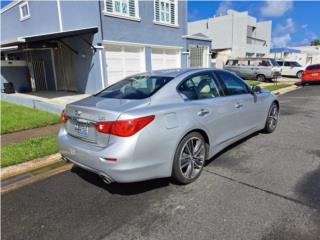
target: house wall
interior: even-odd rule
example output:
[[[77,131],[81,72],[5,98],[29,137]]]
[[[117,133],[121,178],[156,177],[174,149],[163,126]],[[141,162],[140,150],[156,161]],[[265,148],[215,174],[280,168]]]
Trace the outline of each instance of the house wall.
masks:
[[[139,12],[141,20],[137,21],[119,18],[106,15],[103,13],[104,7],[104,2],[101,0],[101,15],[102,23],[103,39],[109,41],[126,42],[143,44],[148,45],[156,45],[171,46],[182,47],[185,52],[186,40],[181,37],[187,33],[187,1],[178,1],[178,23],[179,27],[171,27],[159,25],[154,23],[154,1],[139,1]],[[182,67],[186,67],[186,57],[181,54],[181,63]],[[147,50],[146,53],[151,55],[151,51]],[[147,56],[147,59],[151,58],[151,56]]]
[[[17,91],[18,91],[22,88],[27,88],[31,89],[30,82],[28,78],[28,71],[27,66],[3,66],[3,64],[2,63],[1,70],[1,75],[0,73],[1,79],[1,88],[3,88],[3,83],[5,83],[12,82],[16,90]]]
[[[58,14],[56,1],[28,1],[30,13],[31,17],[23,21],[20,21],[20,16],[19,3],[10,9],[2,13],[1,14],[1,20],[2,24],[1,31],[1,42],[15,39],[18,37],[35,35],[48,33],[53,32],[58,32],[59,30]]]

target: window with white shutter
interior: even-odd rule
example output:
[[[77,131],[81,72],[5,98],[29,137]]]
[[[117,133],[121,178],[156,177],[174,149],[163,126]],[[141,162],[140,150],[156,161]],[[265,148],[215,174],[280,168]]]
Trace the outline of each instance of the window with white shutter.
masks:
[[[135,19],[139,19],[139,15],[138,0],[104,0],[104,14],[107,15],[116,16],[124,18]]]
[[[154,22],[156,23],[168,25],[173,25],[177,26],[178,24],[177,18],[178,14],[177,3],[179,2],[176,0],[154,0]]]

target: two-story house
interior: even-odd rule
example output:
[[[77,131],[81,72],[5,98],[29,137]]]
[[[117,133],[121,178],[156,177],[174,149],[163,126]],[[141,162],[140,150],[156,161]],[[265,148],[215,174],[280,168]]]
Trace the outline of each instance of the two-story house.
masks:
[[[153,0],[148,1],[128,0],[78,1],[64,1],[60,0],[48,1],[37,1],[15,0],[1,10],[1,82],[12,82],[16,90],[21,92],[46,90],[69,91],[93,93],[130,75],[142,72],[149,72],[154,70],[187,67],[210,67],[209,57],[211,48],[211,40],[205,36],[197,34],[187,36],[187,2],[175,0]]]
[[[239,12],[229,9],[226,15],[216,16],[206,19],[196,21],[188,23],[188,32],[191,34],[198,33],[202,33],[209,37],[212,41],[212,47],[214,59],[213,60],[218,68],[223,66],[227,59],[233,57],[268,57],[270,51],[271,39],[271,33],[272,21],[257,21],[257,19],[249,15],[248,12]]]

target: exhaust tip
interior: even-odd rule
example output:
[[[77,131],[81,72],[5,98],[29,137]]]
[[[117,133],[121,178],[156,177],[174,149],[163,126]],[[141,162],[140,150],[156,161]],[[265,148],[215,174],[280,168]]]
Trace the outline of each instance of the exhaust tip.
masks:
[[[103,182],[107,184],[111,184],[113,181],[110,177],[106,176],[99,176],[102,178]]]
[[[61,155],[62,160],[66,163],[70,162],[70,160],[63,155]]]

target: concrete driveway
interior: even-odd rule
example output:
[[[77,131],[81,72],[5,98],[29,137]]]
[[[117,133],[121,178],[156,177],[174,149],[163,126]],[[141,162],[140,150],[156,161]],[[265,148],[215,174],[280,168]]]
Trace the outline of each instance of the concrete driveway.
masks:
[[[320,86],[308,86],[280,97],[281,105],[281,120],[275,134],[256,134],[231,147],[209,162],[202,175],[195,183],[185,186],[177,186],[164,179],[132,184],[120,184],[104,185],[98,177],[78,168],[60,174],[9,193],[2,195],[2,239],[148,239],[247,239],[275,239],[302,240],[320,239]]]

